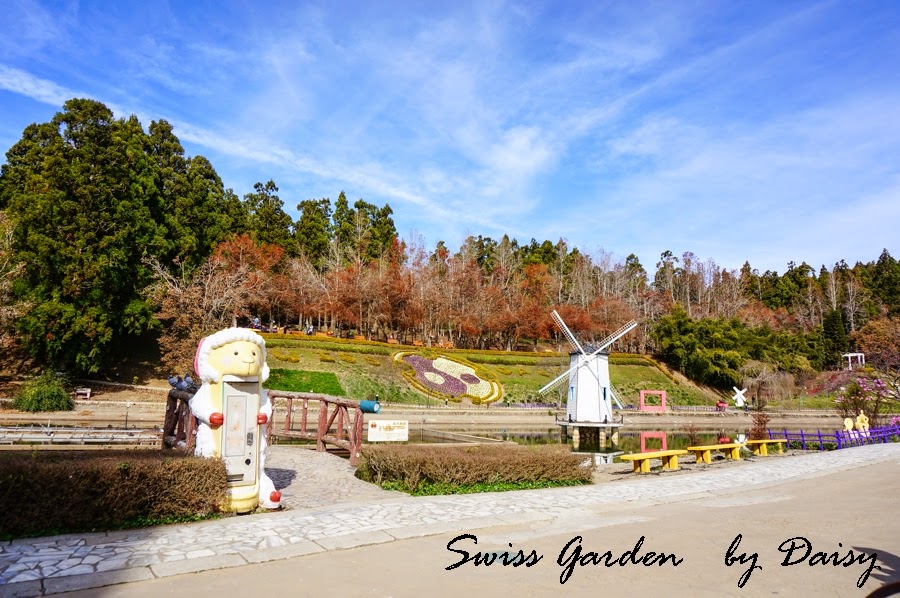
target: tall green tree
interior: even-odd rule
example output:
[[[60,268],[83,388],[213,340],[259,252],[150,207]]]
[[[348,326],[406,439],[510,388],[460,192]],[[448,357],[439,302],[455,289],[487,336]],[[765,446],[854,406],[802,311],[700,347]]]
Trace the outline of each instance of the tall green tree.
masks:
[[[244,201],[247,206],[248,218],[248,229],[253,239],[258,243],[277,245],[286,251],[288,255],[296,255],[296,249],[292,232],[293,219],[283,210],[283,202],[278,196],[278,187],[270,180],[264,184],[259,182],[254,185],[254,193],[245,195]]]
[[[892,257],[886,248],[884,249],[872,269],[871,286],[875,295],[888,310],[891,315],[900,315],[900,262]]]
[[[331,238],[331,217],[332,207],[329,199],[325,198],[318,200],[311,199],[302,201],[297,207],[300,214],[294,229],[296,245],[300,253],[305,255],[316,268],[320,269],[324,266],[324,262],[327,255]]]
[[[230,230],[230,219],[225,204],[225,194],[222,182],[211,163],[204,156],[185,157],[183,147],[166,120],[152,122],[149,128],[149,142],[148,153],[155,159],[157,167],[156,185],[160,200],[153,218],[164,226],[166,248],[160,257],[162,264],[180,263],[191,269],[202,263],[212,252],[215,246],[235,231]]]
[[[226,232],[225,238],[236,235],[249,234],[249,215],[247,206],[233,190],[229,188],[224,191],[222,202],[222,212],[224,216],[223,223]]]
[[[373,260],[378,258],[389,252],[394,245],[394,241],[398,237],[395,224],[392,218],[393,211],[388,203],[383,206],[375,209],[371,213],[371,234],[368,252],[368,257]],[[359,206],[363,201],[359,200],[356,205]]]
[[[823,320],[824,355],[826,367],[835,367],[841,364],[841,354],[846,353],[849,349],[849,341],[844,324],[841,310],[836,309],[827,313]]]
[[[362,199],[357,200],[351,208],[343,190],[336,201],[332,217],[334,237],[345,255],[360,263],[367,263],[379,258],[391,249],[397,236],[395,225],[392,218],[393,210],[387,203],[380,208]]]
[[[355,233],[354,212],[350,206],[344,191],[341,191],[336,201],[332,217],[333,222],[332,226],[334,237],[338,244],[343,249],[347,249],[352,247]]]
[[[166,246],[163,230],[153,218],[161,203],[157,187],[158,165],[146,151],[149,140],[135,117],[116,121],[107,106],[93,100],[73,99],[48,123],[30,125],[8,153],[3,175],[3,191],[13,225],[13,246],[17,261],[29,265],[14,282],[15,295],[29,307],[16,323],[25,345],[36,358],[53,366],[73,368],[76,372],[95,372],[103,366],[108,356],[131,337],[147,331],[153,323],[152,307],[142,294],[151,276],[142,259],[163,252]]]
[[[191,265],[198,265],[210,255],[220,243],[233,236],[245,233],[247,215],[243,205],[235,195],[225,190],[221,179],[211,163],[204,156],[194,156],[188,160],[187,183],[185,194],[183,218],[186,226],[194,236],[196,251],[195,255],[181,257]]]

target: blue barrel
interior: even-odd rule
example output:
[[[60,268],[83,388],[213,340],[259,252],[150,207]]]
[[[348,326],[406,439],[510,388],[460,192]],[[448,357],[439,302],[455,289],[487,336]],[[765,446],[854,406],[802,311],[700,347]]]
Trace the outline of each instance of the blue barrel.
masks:
[[[361,410],[365,413],[378,413],[381,408],[380,402],[368,400],[364,400],[360,402],[360,406]]]

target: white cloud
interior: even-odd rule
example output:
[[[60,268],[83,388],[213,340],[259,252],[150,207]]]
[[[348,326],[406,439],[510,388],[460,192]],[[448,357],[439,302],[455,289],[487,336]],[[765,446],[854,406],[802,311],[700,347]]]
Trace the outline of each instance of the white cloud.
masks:
[[[52,82],[32,75],[19,69],[13,68],[0,64],[0,88],[18,94],[25,96],[40,102],[60,107],[66,101],[74,97],[87,97],[84,93],[74,92]]]

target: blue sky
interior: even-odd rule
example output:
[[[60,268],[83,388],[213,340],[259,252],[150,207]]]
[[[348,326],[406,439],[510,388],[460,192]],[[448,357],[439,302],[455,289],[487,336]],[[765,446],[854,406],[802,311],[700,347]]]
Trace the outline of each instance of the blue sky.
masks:
[[[90,97],[106,103],[119,116],[138,115],[145,127],[158,118],[171,121],[188,154],[209,157],[227,186],[242,196],[258,181],[274,180],[290,214],[302,199],[346,196],[393,207],[398,231],[404,239],[421,237],[428,248],[443,239],[453,249],[468,235],[559,240],[596,256],[601,248],[620,259],[634,252],[652,275],[661,251],[690,252],[733,269],[748,260],[755,269],[784,271],[789,260],[814,265],[876,260],[883,247],[900,257],[900,4],[893,2],[586,2],[216,2],[43,2],[0,0],[0,152],[5,153],[31,122],[47,122],[69,97]]]

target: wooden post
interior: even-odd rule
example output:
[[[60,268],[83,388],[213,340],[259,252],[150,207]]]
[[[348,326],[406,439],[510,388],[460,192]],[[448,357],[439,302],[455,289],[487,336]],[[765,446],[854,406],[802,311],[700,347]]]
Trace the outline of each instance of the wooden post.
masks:
[[[196,444],[196,440],[197,424],[196,419],[191,412],[186,402],[182,403],[184,411],[184,418],[186,422],[184,426],[185,434],[185,452],[193,452]]]
[[[308,403],[309,399],[303,397],[302,402],[301,425],[301,431],[305,434],[307,430],[308,412]]]
[[[287,408],[284,425],[284,432],[287,434],[291,429],[292,423],[293,401],[293,397],[287,397]]]
[[[317,441],[317,451],[321,452],[325,451],[325,446],[324,437],[327,433],[328,429],[327,418],[327,402],[320,400],[319,403],[319,408],[317,432],[316,443]]]
[[[355,411],[355,419],[353,425],[353,431],[351,437],[350,462],[352,466],[357,466],[361,453],[361,449],[363,430],[364,416],[361,409],[357,408]]]
[[[178,399],[171,394],[171,391],[167,397],[165,416],[163,430],[163,438],[174,436],[177,425],[177,417]]]

